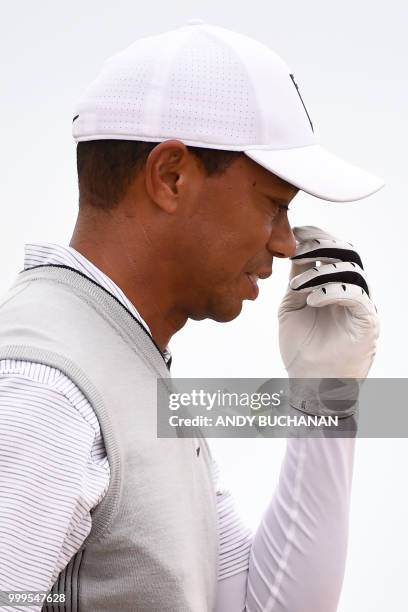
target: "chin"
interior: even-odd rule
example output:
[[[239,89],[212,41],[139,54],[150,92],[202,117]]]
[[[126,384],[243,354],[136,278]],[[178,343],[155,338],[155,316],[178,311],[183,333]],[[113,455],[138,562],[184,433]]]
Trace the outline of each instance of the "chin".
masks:
[[[189,318],[195,320],[201,320],[210,319],[221,323],[225,323],[233,320],[238,317],[242,310],[243,304],[243,300],[238,298],[235,295],[234,297],[218,294],[220,295],[213,295],[202,309],[196,309],[194,313],[190,311]]]
[[[219,301],[216,305],[214,305],[207,317],[217,322],[223,322],[223,323],[231,321],[238,317],[242,310],[243,304],[241,300],[231,303],[223,302]]]

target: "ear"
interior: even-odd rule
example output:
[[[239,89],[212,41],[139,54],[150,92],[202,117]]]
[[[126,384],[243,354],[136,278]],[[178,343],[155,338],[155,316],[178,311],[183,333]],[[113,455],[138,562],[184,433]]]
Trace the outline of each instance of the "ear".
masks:
[[[175,212],[181,199],[188,191],[193,189],[199,174],[199,169],[197,164],[193,162],[192,156],[185,145],[181,142],[176,140],[169,140],[158,144],[150,153],[146,161],[145,168],[145,180],[146,190],[151,199],[161,208],[166,212],[171,213]]]

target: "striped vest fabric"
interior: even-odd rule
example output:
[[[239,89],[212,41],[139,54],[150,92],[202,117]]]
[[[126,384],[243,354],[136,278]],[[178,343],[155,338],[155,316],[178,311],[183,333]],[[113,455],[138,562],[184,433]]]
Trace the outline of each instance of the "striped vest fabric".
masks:
[[[160,351],[138,321],[114,296],[84,275],[65,266],[50,265],[33,268],[20,273],[15,283],[0,303],[0,359],[19,359],[42,363],[58,369],[71,379],[86,396],[98,416],[111,469],[110,483],[106,495],[92,513],[92,529],[87,539],[54,584],[51,593],[65,593],[65,606],[45,605],[43,610],[65,610],[71,612],[96,612],[120,610],[138,612],[210,612],[214,606],[217,581],[218,546],[215,495],[211,472],[211,456],[205,439],[156,438],[156,393],[157,377],[168,378],[169,374]]]

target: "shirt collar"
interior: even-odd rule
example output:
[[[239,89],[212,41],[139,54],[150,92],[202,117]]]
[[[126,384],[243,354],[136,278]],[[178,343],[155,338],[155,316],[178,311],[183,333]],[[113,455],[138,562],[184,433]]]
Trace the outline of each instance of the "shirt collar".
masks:
[[[151,337],[152,335],[149,326],[139,313],[134,305],[126,296],[120,288],[107,275],[80,253],[72,247],[44,242],[26,243],[24,251],[24,270],[32,267],[42,265],[63,265],[68,266],[80,272],[103,287],[118,299],[144,327]],[[169,365],[172,358],[167,346],[162,353],[167,365]]]

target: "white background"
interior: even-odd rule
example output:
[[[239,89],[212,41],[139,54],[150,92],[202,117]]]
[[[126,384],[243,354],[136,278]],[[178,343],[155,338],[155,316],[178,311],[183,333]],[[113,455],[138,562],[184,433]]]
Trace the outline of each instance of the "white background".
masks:
[[[408,376],[406,313],[407,294],[405,245],[407,216],[405,185],[407,129],[406,34],[408,7],[397,0],[379,3],[367,0],[265,2],[256,0],[240,5],[229,1],[140,3],[128,0],[73,0],[66,2],[17,0],[2,7],[0,39],[1,53],[1,223],[0,244],[1,266],[0,289],[2,294],[22,266],[23,242],[41,240],[68,244],[77,209],[75,145],[71,137],[72,108],[84,88],[97,74],[105,58],[133,42],[136,38],[182,25],[188,18],[197,18],[253,36],[275,49],[291,66],[321,142],[333,152],[385,178],[387,187],[364,201],[346,204],[330,204],[300,193],[292,203],[291,224],[318,225],[355,244],[363,256],[381,318],[382,333],[371,377],[404,377]],[[349,552],[340,612],[402,612],[408,610],[405,582],[408,558],[406,440],[358,440],[354,477]],[[284,376],[277,343],[277,308],[287,281],[288,262],[275,260],[274,275],[261,285],[261,295],[255,303],[246,302],[241,317],[225,326],[211,322],[190,323],[172,340],[173,376],[257,377]],[[284,441],[225,440],[213,444],[225,476],[247,521],[255,528],[275,487],[284,448]]]

